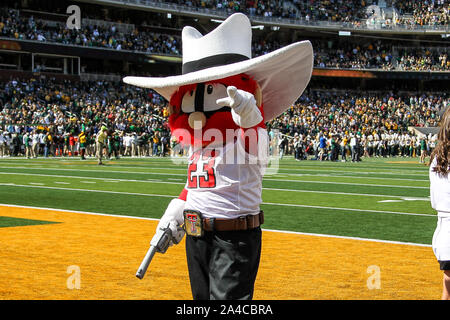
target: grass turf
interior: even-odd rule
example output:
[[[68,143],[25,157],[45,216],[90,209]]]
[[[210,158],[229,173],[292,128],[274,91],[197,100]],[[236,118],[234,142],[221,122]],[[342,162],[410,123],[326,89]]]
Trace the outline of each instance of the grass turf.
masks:
[[[429,202],[428,168],[408,159],[368,159],[360,163],[350,163],[307,161],[297,162],[290,158],[280,160],[280,166],[276,174],[266,176],[263,182],[263,204],[266,220],[263,228],[302,232],[430,244],[436,221],[435,213]],[[173,163],[170,159],[158,158],[135,159],[125,158],[108,162],[106,166],[97,166],[94,161],[83,162],[76,159],[29,159],[0,159],[0,203],[74,210],[156,218],[160,218],[171,198],[178,195],[185,183],[186,165]]]

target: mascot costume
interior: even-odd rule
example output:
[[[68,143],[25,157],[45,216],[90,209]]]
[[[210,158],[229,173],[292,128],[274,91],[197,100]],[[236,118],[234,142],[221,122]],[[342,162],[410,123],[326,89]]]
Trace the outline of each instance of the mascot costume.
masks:
[[[169,126],[172,134],[181,144],[188,145],[190,150],[187,172],[187,182],[179,197],[170,202],[158,225],[156,237],[159,230],[171,229],[170,245],[179,243],[186,233],[186,255],[192,294],[195,300],[216,299],[225,300],[252,299],[261,253],[261,225],[263,221],[263,213],[260,209],[263,176],[268,157],[268,135],[264,124],[278,116],[295,103],[306,87],[311,77],[313,64],[313,51],[310,41],[297,42],[262,56],[252,58],[251,53],[252,34],[250,21],[245,14],[237,13],[230,16],[215,29],[204,36],[194,28],[187,26],[182,29],[182,75],[159,78],[149,77],[125,77],[123,81],[128,84],[153,89],[164,97],[169,103]]]

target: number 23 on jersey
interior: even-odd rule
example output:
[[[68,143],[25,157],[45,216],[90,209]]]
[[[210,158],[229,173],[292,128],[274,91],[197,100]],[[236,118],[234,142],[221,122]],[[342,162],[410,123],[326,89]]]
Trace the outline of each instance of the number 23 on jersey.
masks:
[[[216,150],[200,150],[193,153],[189,160],[188,171],[188,179],[187,188],[191,189],[200,188],[214,188],[216,185],[215,167],[216,155]]]

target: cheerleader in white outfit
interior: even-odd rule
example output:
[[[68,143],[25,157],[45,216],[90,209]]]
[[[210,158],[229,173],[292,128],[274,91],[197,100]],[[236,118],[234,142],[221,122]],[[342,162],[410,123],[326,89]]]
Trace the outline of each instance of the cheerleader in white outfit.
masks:
[[[436,229],[433,238],[432,245],[434,253],[440,265],[440,269],[444,271],[442,300],[450,300],[450,106],[442,116],[440,130],[438,137],[437,146],[431,155],[429,175],[430,177],[430,188],[431,204],[438,214],[438,220]]]

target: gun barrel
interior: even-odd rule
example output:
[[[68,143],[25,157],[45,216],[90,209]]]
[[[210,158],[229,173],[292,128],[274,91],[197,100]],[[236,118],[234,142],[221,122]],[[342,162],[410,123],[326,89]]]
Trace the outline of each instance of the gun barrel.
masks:
[[[140,279],[142,279],[143,278],[152,259],[157,250],[155,246],[151,245],[146,254],[136,274],[136,277]]]

